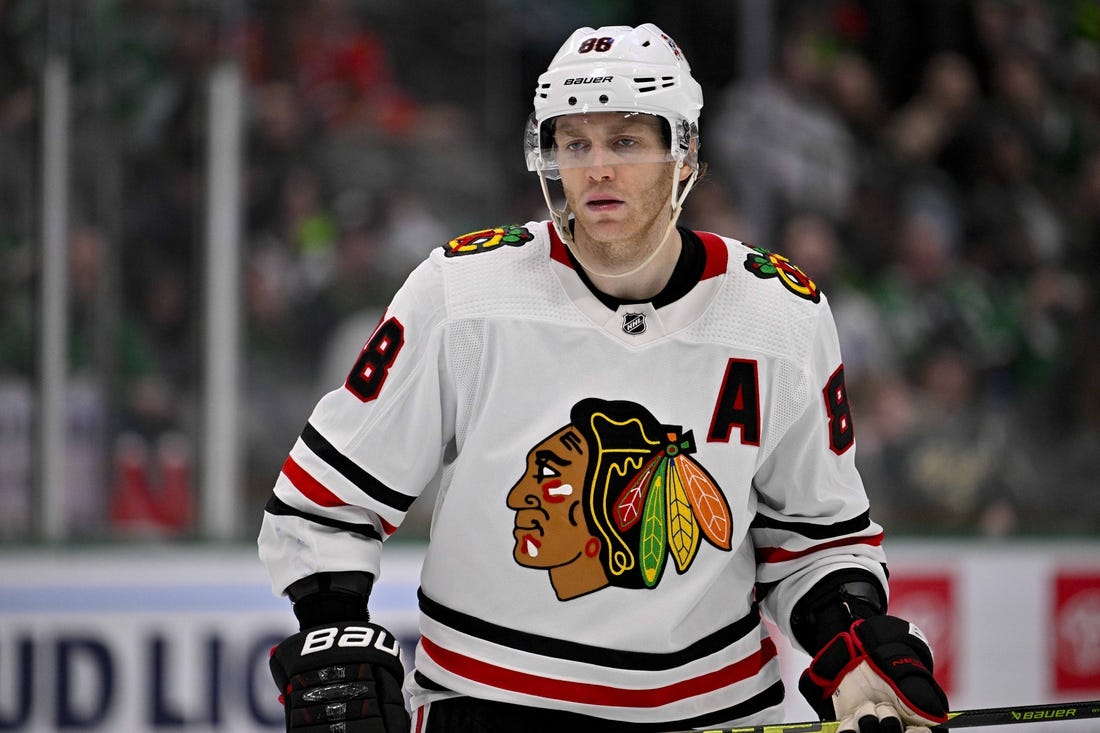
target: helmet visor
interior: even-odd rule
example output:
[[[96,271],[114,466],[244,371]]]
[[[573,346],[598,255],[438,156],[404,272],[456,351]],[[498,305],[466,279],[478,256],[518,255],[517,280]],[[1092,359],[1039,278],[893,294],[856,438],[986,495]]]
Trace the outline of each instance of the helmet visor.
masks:
[[[658,115],[636,111],[624,112],[600,111],[563,115],[545,120],[540,124],[534,114],[529,118],[525,136],[525,151],[528,170],[541,171],[550,179],[559,179],[562,170],[600,166],[665,163],[684,160],[685,155],[679,144],[674,144],[672,132],[666,119]]]

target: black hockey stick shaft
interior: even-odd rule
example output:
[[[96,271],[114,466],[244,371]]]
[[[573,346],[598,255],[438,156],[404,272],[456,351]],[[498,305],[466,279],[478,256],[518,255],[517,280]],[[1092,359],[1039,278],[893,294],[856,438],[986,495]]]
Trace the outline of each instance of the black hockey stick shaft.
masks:
[[[953,713],[944,727],[957,728],[1046,721],[1100,718],[1100,700],[1056,703],[1011,707],[976,709]]]
[[[1100,718],[1100,700],[964,710],[950,713],[948,721],[938,727],[949,728],[960,728],[1064,720],[1077,720],[1093,718]],[[705,729],[700,733],[837,733],[839,721],[814,721],[799,723],[790,723],[743,727]]]

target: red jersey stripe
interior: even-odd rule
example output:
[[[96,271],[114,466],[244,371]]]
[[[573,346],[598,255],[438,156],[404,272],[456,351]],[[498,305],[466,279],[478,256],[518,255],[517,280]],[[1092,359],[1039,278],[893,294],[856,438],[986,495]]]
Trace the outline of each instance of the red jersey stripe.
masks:
[[[316,504],[326,507],[346,506],[346,503],[326,488],[294,461],[292,457],[288,456],[282,467],[282,471],[301,494]]]
[[[776,563],[800,558],[814,553],[833,548],[857,545],[878,546],[882,544],[885,535],[881,532],[871,537],[853,537],[843,538],[820,544],[801,550],[787,550],[781,547],[761,547],[756,549],[756,563]]]
[[[559,237],[556,228],[552,222],[548,222],[547,225],[550,241],[550,255],[553,260],[572,268],[572,263],[566,251],[566,246]]]
[[[763,640],[760,649],[747,657],[720,669],[692,678],[661,687],[644,689],[633,689],[550,678],[502,667],[443,648],[423,635],[421,641],[424,651],[441,667],[454,674],[488,686],[543,698],[561,700],[582,704],[622,707],[653,708],[717,690],[757,675],[764,665],[776,656],[776,647],[770,638]]]
[[[725,274],[727,270],[729,251],[724,241],[717,235],[709,232],[694,231],[703,243],[706,251],[706,262],[704,271],[700,279],[705,280],[716,276]]]

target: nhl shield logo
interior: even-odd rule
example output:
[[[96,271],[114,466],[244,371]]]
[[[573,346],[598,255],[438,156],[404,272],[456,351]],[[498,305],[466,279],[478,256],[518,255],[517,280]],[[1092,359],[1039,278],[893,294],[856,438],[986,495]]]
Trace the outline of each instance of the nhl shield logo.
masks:
[[[625,313],[623,316],[622,328],[623,332],[629,335],[640,335],[646,332],[647,328],[646,318],[644,314],[640,313]]]

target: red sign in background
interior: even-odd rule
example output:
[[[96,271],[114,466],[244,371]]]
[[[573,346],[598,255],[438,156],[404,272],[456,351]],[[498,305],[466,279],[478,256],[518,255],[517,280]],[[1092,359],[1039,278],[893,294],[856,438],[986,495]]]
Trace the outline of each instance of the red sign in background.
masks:
[[[917,625],[929,641],[934,653],[934,675],[949,697],[953,689],[955,661],[958,653],[956,633],[961,621],[952,575],[945,573],[923,574],[907,574],[897,573],[891,575],[889,613],[910,621]]]
[[[1052,612],[1053,654],[1053,677],[1054,693],[1079,693],[1083,691],[1100,691],[1100,573],[1058,572],[1055,577],[1054,607]]]

